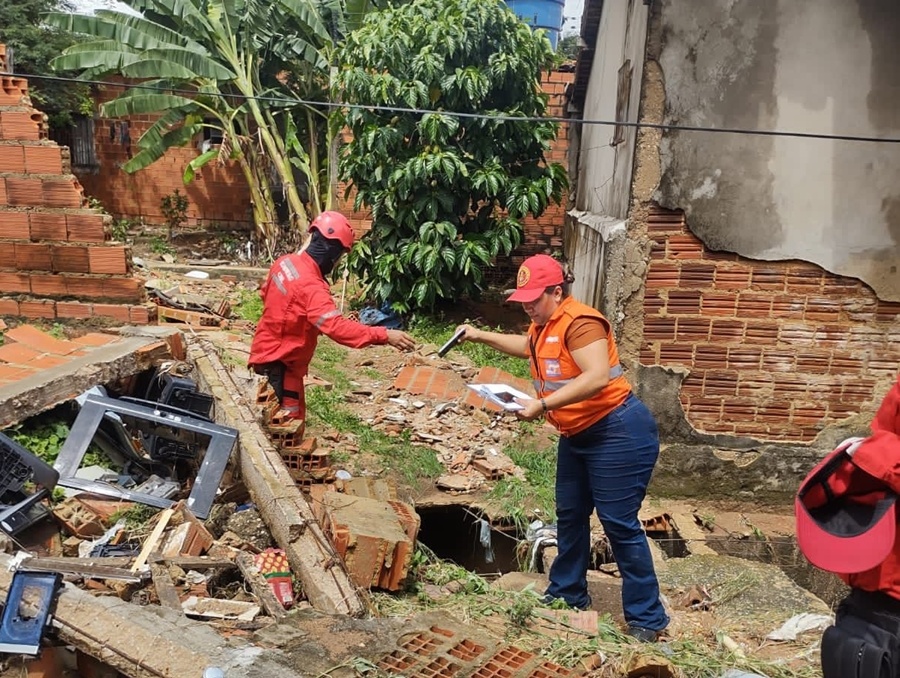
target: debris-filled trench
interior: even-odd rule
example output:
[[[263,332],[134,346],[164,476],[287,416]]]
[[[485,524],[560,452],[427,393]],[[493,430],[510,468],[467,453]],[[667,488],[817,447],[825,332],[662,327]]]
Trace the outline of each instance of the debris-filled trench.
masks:
[[[494,368],[478,368],[461,358],[438,360],[432,346],[405,356],[377,348],[335,361],[348,377],[337,387],[328,373],[308,376],[308,396],[354,408],[359,429],[278,419],[278,403],[268,385],[245,368],[249,325],[228,321],[227,303],[195,319],[184,302],[157,327],[85,332],[56,336],[28,325],[5,329],[0,367],[15,369],[15,350],[38,351],[48,365],[0,384],[0,596],[6,601],[0,626],[0,651],[9,674],[142,676],[341,675],[474,676],[719,675],[686,671],[662,649],[636,649],[619,634],[621,581],[598,522],[589,581],[595,608],[584,612],[551,609],[537,604],[556,550],[553,518],[534,509],[517,517],[491,499],[489,488],[527,475],[504,451],[526,434],[535,445],[552,443],[548,430],[522,427],[465,384],[504,382],[527,390],[528,384]],[[831,602],[839,591],[831,581],[817,583],[792,545],[790,521],[783,515],[708,512],[684,503],[648,501],[641,514],[673,620],[668,634],[713,637],[714,651],[740,665],[758,654],[796,672],[810,666],[816,636],[766,637],[793,613],[805,613],[819,629],[830,610],[809,588]],[[375,464],[366,435],[399,440],[422,457],[431,477],[419,478],[407,455]],[[752,589],[765,589],[744,616],[721,616]],[[478,613],[460,595],[481,593]],[[607,642],[626,648],[613,658]]]

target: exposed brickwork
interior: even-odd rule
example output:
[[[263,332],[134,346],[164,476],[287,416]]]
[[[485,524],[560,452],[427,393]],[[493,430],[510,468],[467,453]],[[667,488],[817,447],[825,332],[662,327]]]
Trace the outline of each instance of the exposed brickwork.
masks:
[[[142,281],[131,276],[131,258],[128,249],[120,244],[108,241],[106,216],[89,209],[80,184],[70,171],[67,149],[47,140],[43,114],[32,108],[28,94],[28,83],[24,78],[4,77],[0,79],[0,295],[0,315],[47,319],[106,317],[130,323],[148,324],[153,311],[147,304]],[[0,69],[5,68],[5,48],[0,44]]]
[[[690,423],[702,431],[799,442],[810,442],[822,428],[873,407],[881,396],[876,385],[895,376],[900,365],[900,304],[880,301],[867,286],[855,280],[834,275],[815,265],[802,262],[767,262],[750,260],[734,254],[710,251],[689,231],[682,214],[654,208],[648,222],[649,237],[654,241],[645,289],[643,342],[640,358],[642,364],[689,367],[690,373],[682,384],[681,399]]]
[[[188,214],[189,224],[217,224],[234,227],[248,227],[253,222],[249,193],[245,179],[236,163],[230,162],[220,166],[215,161],[198,171],[194,180],[186,187],[182,179],[184,168],[201,153],[195,145],[170,149],[160,160],[134,174],[125,173],[120,167],[138,151],[137,143],[143,133],[158,119],[158,115],[143,115],[124,118],[95,118],[95,149],[99,168],[74,168],[87,194],[99,200],[111,214],[155,224],[166,223],[160,208],[161,199],[177,190],[188,197],[189,205]],[[123,92],[124,85],[99,87],[96,101],[98,105],[115,98]]]

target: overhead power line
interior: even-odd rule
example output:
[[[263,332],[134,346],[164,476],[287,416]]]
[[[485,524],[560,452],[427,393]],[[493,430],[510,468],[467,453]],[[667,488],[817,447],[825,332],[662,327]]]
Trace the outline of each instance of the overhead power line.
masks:
[[[477,113],[370,104],[306,100],[294,97],[247,96],[240,94],[203,92],[204,96],[283,103],[289,100],[301,105],[335,108],[363,109],[388,113],[404,113],[420,115],[435,114],[457,118],[517,122],[549,122],[568,125],[594,125],[690,132],[825,140],[873,143],[900,144],[900,137],[878,137],[862,135],[832,134],[783,130],[764,130],[741,128],[727,128],[644,122],[632,122],[597,119],[585,119],[554,116],[519,116],[485,113]],[[195,97],[198,93],[192,90],[162,89],[154,86],[95,80],[85,80],[60,76],[0,73],[0,75],[19,75],[28,79],[116,87],[127,89],[146,89],[158,92],[165,92]]]

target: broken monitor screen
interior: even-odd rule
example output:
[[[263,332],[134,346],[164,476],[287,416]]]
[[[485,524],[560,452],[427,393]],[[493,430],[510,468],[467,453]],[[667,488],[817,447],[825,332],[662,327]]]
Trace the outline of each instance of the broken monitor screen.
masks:
[[[60,473],[60,486],[141,503],[160,508],[168,508],[176,501],[186,497],[186,506],[201,520],[208,516],[237,437],[236,429],[217,425],[201,415],[164,404],[131,398],[111,398],[91,393],[86,398],[54,466]],[[86,458],[89,449],[93,458],[99,451],[104,464],[88,464]]]

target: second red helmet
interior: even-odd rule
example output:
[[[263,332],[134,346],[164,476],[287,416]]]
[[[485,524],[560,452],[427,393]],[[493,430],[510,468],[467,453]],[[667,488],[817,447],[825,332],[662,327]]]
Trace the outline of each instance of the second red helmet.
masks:
[[[310,225],[310,230],[318,230],[325,238],[339,241],[348,250],[352,247],[354,240],[354,233],[347,218],[341,213],[334,211],[324,211],[317,216]]]

